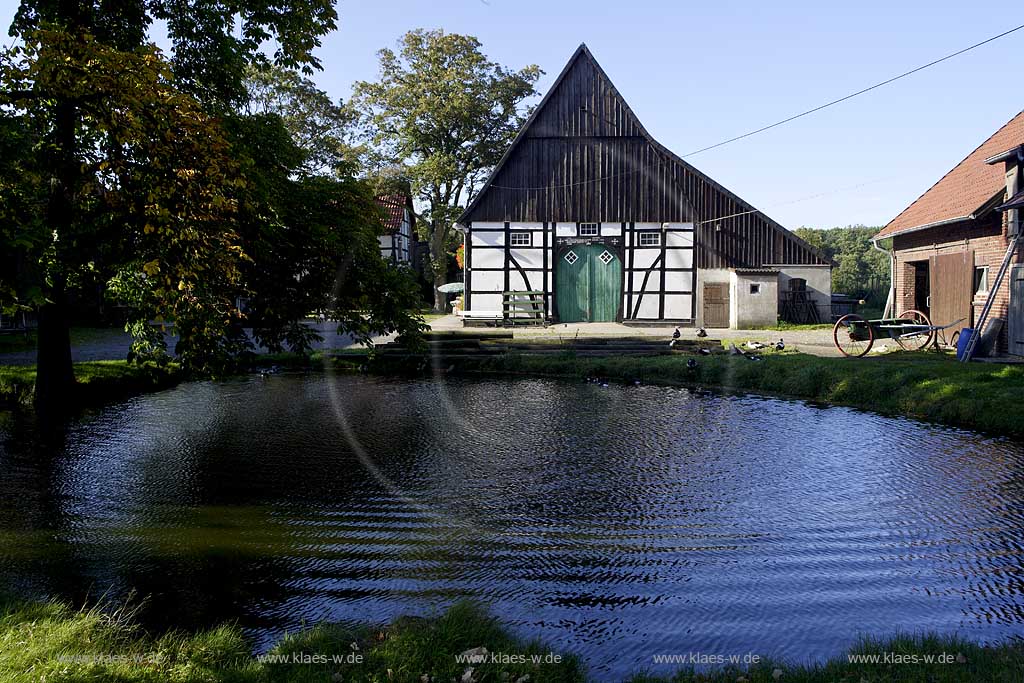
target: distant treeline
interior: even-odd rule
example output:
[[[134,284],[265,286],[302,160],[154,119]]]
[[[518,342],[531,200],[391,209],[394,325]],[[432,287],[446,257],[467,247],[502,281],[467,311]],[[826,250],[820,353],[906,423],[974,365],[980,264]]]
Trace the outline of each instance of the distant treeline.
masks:
[[[802,227],[795,230],[797,235],[822,251],[837,263],[832,274],[832,291],[869,300],[872,305],[883,306],[889,285],[890,269],[888,256],[872,247],[871,240],[882,228],[856,225],[823,229]]]

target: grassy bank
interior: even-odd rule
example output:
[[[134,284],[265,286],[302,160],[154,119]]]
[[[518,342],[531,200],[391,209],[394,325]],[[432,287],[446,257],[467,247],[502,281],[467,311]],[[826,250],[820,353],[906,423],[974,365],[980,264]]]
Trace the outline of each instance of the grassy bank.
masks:
[[[162,367],[152,363],[137,365],[122,361],[92,361],[74,364],[76,383],[74,394],[68,402],[72,405],[92,405],[171,387],[183,380],[183,373],[175,362]],[[31,404],[33,396],[36,370],[34,366],[0,366],[0,406],[12,407],[21,404]]]
[[[7,602],[0,605],[0,680],[7,682],[100,680],[133,683],[156,681],[219,681],[243,683],[341,682],[348,681],[432,683],[509,681],[570,683],[591,680],[575,656],[553,652],[539,643],[525,643],[509,635],[495,619],[473,605],[460,603],[435,619],[405,617],[383,627],[351,627],[335,624],[318,625],[284,637],[261,661],[250,654],[250,645],[238,627],[230,625],[195,633],[146,634],[134,625],[127,611],[76,610],[58,603]],[[815,683],[851,681],[951,682],[956,681],[1016,682],[1024,679],[1024,648],[1020,644],[984,647],[952,639],[929,637],[901,637],[889,641],[863,641],[850,654],[907,657],[943,656],[944,664],[851,663],[845,655],[818,666],[796,666],[764,660],[747,669],[711,667],[700,673],[689,668],[667,678],[640,674],[630,679],[633,683],[655,683],[700,681],[730,683],[737,681]],[[475,665],[457,661],[456,656],[485,647],[488,654],[511,656],[502,663],[489,661]],[[507,663],[520,655],[524,661]]]
[[[9,602],[0,614],[0,682],[103,680],[130,683],[176,681],[258,683],[369,681],[421,682],[424,675],[437,683],[462,680],[469,665],[456,662],[456,655],[483,646],[490,652],[545,657],[550,653],[538,643],[524,643],[510,636],[492,617],[473,605],[458,604],[436,619],[402,618],[385,627],[351,627],[335,624],[319,625],[285,637],[260,661],[250,655],[250,645],[238,627],[229,625],[197,633],[171,633],[152,638],[138,629],[127,612],[108,614],[98,610],[74,610],[62,604]],[[531,663],[487,663],[473,666],[473,681],[516,681],[527,675],[531,683],[584,681],[582,668],[574,657],[559,655],[561,661],[536,666]]]
[[[614,381],[680,384],[773,394],[831,404],[867,409],[888,415],[906,416],[1003,435],[1024,436],[1024,414],[1008,408],[1024,400],[1024,366],[980,363],[962,364],[949,356],[926,353],[897,353],[861,359],[819,357],[795,353],[765,353],[759,362],[731,355],[580,358],[568,354],[556,356],[509,355],[459,361],[455,370],[462,372],[515,373],[583,378],[598,377]],[[687,359],[696,359],[697,368],[687,367]]]

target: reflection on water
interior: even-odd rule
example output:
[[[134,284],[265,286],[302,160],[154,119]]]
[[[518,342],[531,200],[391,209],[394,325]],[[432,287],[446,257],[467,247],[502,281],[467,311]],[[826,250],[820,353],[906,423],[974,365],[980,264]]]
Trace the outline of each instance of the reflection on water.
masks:
[[[804,660],[835,655],[861,633],[927,630],[956,633],[983,641],[1023,634],[1024,449],[1013,442],[842,409],[823,409],[777,400],[699,395],[683,390],[527,381],[394,381],[328,376],[279,376],[218,383],[195,383],[111,407],[85,417],[62,433],[42,433],[24,417],[0,414],[0,578],[23,593],[122,597],[130,588],[151,597],[145,615],[155,623],[193,626],[237,618],[265,647],[286,628],[322,618],[382,622],[404,613],[430,613],[464,595],[486,602],[520,633],[580,653],[598,677],[652,666],[652,653],[758,653]]]

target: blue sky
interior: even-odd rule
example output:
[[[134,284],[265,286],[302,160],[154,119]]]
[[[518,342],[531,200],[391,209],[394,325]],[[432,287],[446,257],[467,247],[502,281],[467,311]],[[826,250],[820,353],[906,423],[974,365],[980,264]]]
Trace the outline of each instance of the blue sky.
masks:
[[[340,3],[340,31],[326,38],[320,53],[326,69],[314,79],[334,97],[347,97],[352,82],[376,78],[378,49],[393,45],[406,30],[422,27],[476,35],[490,57],[512,68],[537,63],[546,73],[539,86],[543,93],[580,42],[586,42],[650,133],[675,152],[685,154],[839,97],[1023,23],[1024,13],[1005,1],[941,2],[679,2],[644,0],[617,3],[546,0],[378,0]],[[1024,57],[1024,30],[936,67],[788,125],[688,159],[693,164],[788,227],[886,223],[1024,106],[1019,73]],[[0,0],[0,19],[7,26],[18,3]]]

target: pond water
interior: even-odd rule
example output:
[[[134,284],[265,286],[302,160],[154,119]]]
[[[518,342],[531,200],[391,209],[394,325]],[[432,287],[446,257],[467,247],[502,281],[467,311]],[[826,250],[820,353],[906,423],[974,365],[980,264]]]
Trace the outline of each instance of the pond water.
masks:
[[[763,654],[803,661],[837,655],[859,635],[931,630],[988,641],[1024,634],[1024,448],[1014,442],[867,413],[770,399],[698,394],[686,390],[532,380],[402,381],[325,375],[281,375],[190,384],[95,411],[62,430],[41,430],[27,416],[0,413],[0,581],[24,594],[123,598],[131,589],[149,597],[142,617],[157,625],[198,626],[236,618],[265,649],[286,629],[320,619],[383,622],[401,614],[431,614],[463,596],[488,604],[517,633],[581,655],[595,677],[609,680],[652,665],[653,654]]]

